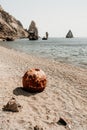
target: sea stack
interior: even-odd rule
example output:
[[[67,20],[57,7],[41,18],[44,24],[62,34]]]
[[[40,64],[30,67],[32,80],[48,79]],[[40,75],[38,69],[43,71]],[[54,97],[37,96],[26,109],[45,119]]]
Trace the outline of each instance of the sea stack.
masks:
[[[38,36],[39,38],[38,34],[38,30],[34,21],[31,21],[31,23],[28,30],[29,36],[28,35],[29,40],[38,40]]]
[[[73,35],[71,30],[70,29],[66,36],[66,38],[73,38]]]
[[[46,37],[43,37],[42,40],[47,40],[48,39],[48,35],[49,35],[47,31],[46,33]]]

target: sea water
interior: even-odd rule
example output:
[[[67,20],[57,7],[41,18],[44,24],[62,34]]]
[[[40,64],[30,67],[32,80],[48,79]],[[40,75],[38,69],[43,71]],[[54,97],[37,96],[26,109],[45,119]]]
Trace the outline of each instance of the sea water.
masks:
[[[64,38],[49,38],[48,40],[44,40],[40,39],[35,41],[30,41],[27,39],[21,39],[10,42],[0,42],[0,45],[4,46],[8,48],[14,49],[18,51],[24,52],[28,54],[31,54],[37,56],[43,57],[57,61],[69,63],[76,65],[79,65],[81,67],[87,68],[87,38],[70,38],[72,39]]]

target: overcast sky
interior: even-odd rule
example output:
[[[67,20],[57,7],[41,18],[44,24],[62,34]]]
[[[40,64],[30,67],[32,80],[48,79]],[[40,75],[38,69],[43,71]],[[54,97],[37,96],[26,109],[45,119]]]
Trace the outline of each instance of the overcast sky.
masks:
[[[42,37],[44,35],[46,31],[48,31],[50,37],[65,37],[65,36],[69,29],[71,29],[75,37],[87,37],[87,0],[0,0],[0,3],[4,9],[4,10],[8,12],[12,15],[17,19],[21,21],[24,27],[28,29],[29,25],[32,19],[33,20],[35,21],[39,31],[39,33]]]

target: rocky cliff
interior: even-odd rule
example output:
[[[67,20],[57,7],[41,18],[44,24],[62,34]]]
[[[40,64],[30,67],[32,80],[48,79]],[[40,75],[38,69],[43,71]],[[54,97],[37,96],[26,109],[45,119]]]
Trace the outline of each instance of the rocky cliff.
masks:
[[[26,32],[22,25],[20,21],[16,20],[15,18],[5,11],[3,9],[0,4],[0,39],[11,39],[20,38],[24,38],[28,36],[27,30]]]

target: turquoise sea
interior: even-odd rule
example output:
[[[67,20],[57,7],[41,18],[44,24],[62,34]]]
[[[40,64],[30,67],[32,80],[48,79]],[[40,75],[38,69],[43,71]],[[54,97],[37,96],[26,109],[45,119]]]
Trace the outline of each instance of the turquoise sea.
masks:
[[[0,42],[0,45],[3,46],[8,47],[6,48],[14,49],[18,51],[24,52],[28,54],[31,54],[37,56],[43,57],[54,60],[68,63],[80,66],[81,67],[87,68],[87,38],[73,38],[69,39],[63,38],[49,38],[48,40],[44,40],[40,39],[35,41],[30,41],[27,39],[21,39],[10,42]]]

